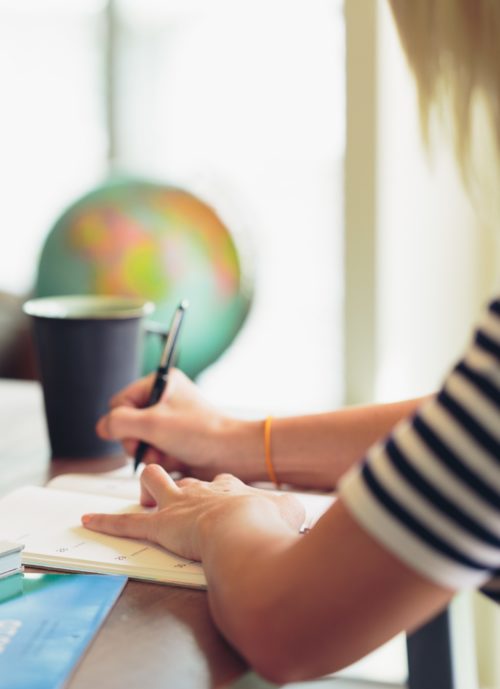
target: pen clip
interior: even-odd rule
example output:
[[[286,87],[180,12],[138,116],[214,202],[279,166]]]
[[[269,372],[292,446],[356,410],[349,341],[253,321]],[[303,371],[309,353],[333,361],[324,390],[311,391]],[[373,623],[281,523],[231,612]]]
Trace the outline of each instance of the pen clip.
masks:
[[[176,344],[179,334],[181,323],[188,305],[186,301],[183,301],[176,310],[169,329],[167,339],[162,354],[159,365],[159,370],[168,371],[171,366]]]

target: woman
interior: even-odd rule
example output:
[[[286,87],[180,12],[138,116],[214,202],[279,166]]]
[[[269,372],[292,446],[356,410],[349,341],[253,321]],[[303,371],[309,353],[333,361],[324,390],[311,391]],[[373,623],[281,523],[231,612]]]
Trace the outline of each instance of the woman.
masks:
[[[261,675],[278,682],[299,680],[335,671],[368,653],[401,630],[412,630],[445,606],[458,589],[488,587],[494,595],[500,560],[500,300],[491,303],[466,354],[434,397],[395,404],[344,410],[328,414],[263,422],[246,422],[230,419],[208,405],[188,379],[174,370],[166,398],[153,408],[142,410],[150,390],[151,380],[138,381],[113,399],[111,413],[101,420],[97,429],[103,437],[122,438],[132,454],[139,438],[155,445],[141,479],[143,504],[159,506],[154,513],[126,515],[84,515],[83,522],[88,528],[119,535],[149,539],[187,557],[202,560],[208,583],[208,596],[214,621],[224,635]],[[474,93],[481,90],[500,140],[500,6],[490,0],[448,0],[444,2],[393,0],[393,7],[407,53],[418,80],[423,113],[450,95],[455,115],[458,156],[467,173],[469,118]],[[303,510],[292,496],[278,496],[249,487],[226,471],[247,481],[265,478],[270,469],[279,479],[299,486],[338,487],[339,499],[306,536],[299,534]],[[183,468],[191,476],[175,483],[158,462],[169,470]]]

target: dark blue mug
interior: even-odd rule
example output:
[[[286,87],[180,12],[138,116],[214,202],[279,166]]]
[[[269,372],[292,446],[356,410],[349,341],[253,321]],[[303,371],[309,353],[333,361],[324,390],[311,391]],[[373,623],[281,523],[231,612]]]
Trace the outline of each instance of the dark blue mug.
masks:
[[[31,317],[51,449],[53,458],[87,458],[123,454],[121,443],[99,439],[95,431],[96,422],[109,408],[110,397],[139,376],[145,327],[143,318],[154,310],[154,305],[143,300],[125,297],[72,295],[32,299],[24,304],[23,309]]]

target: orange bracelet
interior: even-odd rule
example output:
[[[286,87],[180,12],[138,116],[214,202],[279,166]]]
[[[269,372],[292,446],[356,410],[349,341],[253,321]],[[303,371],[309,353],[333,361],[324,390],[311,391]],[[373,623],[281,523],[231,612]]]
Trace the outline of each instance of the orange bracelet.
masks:
[[[276,473],[272,462],[271,451],[271,426],[273,418],[272,416],[268,416],[265,420],[264,425],[264,436],[265,458],[265,462],[268,476],[270,481],[274,483],[276,487],[279,487],[279,483],[277,479]]]

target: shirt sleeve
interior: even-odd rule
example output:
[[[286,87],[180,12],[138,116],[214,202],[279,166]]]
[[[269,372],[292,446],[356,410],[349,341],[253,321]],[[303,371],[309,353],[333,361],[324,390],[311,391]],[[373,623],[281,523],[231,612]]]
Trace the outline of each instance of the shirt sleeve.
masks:
[[[432,581],[454,590],[485,587],[485,594],[500,600],[500,299],[491,303],[465,356],[449,374],[440,392],[420,409],[414,417],[399,424],[388,438],[371,449],[363,462],[348,473],[340,482],[339,495],[354,519],[389,551],[416,571]]]
[[[496,575],[493,579],[489,580],[486,584],[481,587],[481,590],[485,595],[498,604],[500,604],[500,575]]]

